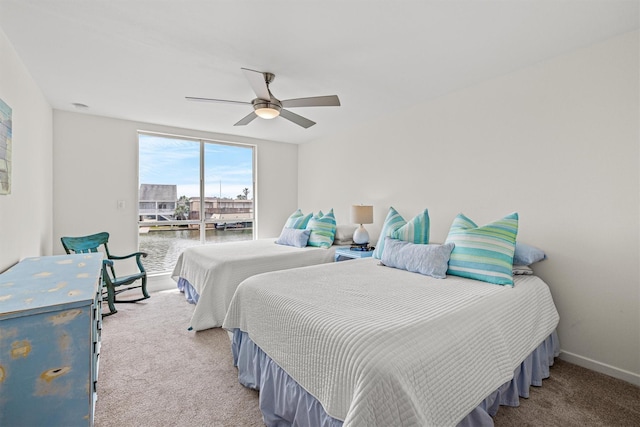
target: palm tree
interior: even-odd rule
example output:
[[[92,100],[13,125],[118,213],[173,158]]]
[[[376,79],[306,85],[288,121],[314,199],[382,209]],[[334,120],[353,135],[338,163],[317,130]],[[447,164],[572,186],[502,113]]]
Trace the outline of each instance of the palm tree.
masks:
[[[247,200],[248,198],[248,193],[250,192],[249,188],[244,188],[242,191],[243,194],[237,195],[237,199],[240,200]]]
[[[174,215],[177,220],[185,220],[189,218],[190,207],[189,206],[189,198],[184,195],[178,199],[176,208],[174,212]]]

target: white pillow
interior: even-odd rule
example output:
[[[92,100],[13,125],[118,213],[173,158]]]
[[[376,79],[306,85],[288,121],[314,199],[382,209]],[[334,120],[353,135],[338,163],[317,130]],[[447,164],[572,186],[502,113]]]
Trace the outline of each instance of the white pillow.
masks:
[[[334,240],[334,244],[339,245],[348,245],[353,243],[353,235],[357,227],[352,225],[337,225]]]
[[[278,239],[275,243],[283,245],[292,246],[301,248],[306,247],[310,234],[311,230],[307,229],[284,228],[281,233],[280,237]]]
[[[527,265],[516,265],[514,264],[512,269],[512,273],[515,275],[533,275],[534,273],[532,269]]]

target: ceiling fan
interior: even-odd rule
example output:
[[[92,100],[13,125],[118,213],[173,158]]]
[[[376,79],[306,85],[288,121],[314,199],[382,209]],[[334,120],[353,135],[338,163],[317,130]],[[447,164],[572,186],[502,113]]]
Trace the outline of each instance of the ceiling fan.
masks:
[[[244,73],[257,97],[250,102],[194,97],[186,97],[187,100],[194,101],[227,103],[252,105],[254,110],[249,114],[233,125],[240,126],[246,125],[258,117],[266,119],[271,119],[280,116],[307,129],[316,123],[285,108],[306,107],[331,106],[340,106],[340,102],[337,95],[322,96],[291,99],[281,101],[273,96],[269,88],[269,84],[273,82],[275,75],[271,73],[258,71],[242,68]]]

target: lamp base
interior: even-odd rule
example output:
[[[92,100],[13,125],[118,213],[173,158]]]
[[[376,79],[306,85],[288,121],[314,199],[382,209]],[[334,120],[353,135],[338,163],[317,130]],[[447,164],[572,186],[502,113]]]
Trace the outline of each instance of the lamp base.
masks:
[[[363,226],[362,223],[359,228],[356,229],[353,236],[353,240],[355,244],[362,245],[367,244],[369,241],[369,235],[367,231]]]

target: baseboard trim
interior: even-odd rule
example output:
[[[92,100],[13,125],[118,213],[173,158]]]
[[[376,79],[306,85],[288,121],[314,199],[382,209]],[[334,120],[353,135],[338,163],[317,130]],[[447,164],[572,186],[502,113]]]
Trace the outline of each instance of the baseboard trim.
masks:
[[[623,380],[640,387],[640,374],[638,374],[628,371],[600,362],[563,350],[562,349],[559,358],[566,361],[591,370],[602,373],[609,376]]]
[[[161,274],[148,275],[147,288],[148,292],[155,292],[169,290],[173,289],[177,289],[177,283],[171,277],[170,273],[165,273]]]

